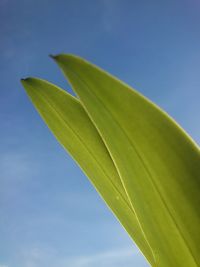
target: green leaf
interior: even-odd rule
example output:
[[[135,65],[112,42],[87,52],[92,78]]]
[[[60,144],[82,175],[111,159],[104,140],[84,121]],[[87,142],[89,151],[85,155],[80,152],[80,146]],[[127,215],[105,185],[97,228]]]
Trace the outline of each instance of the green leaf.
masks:
[[[30,78],[21,81],[24,87],[31,100],[42,117],[56,138],[78,163],[107,204],[118,218],[124,227],[136,243],[144,255],[151,264],[154,264],[151,248],[149,246],[143,234],[140,226],[128,199],[128,198],[112,160],[99,134],[78,100],[63,90],[45,81],[34,78]]]
[[[154,266],[165,267],[191,267],[200,266],[200,255],[199,251],[200,237],[200,196],[199,192],[200,184],[200,153],[199,148],[183,130],[165,113],[155,105],[130,87],[93,65],[77,57],[69,55],[57,55],[55,59],[66,76],[77,94],[88,115],[98,130],[112,158],[144,233],[153,251],[155,260]]]

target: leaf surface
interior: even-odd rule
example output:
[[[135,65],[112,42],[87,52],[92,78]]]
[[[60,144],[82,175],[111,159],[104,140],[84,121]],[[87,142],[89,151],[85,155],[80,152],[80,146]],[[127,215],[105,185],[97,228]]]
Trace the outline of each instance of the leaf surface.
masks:
[[[199,246],[200,242],[200,196],[199,192],[200,186],[200,149],[183,130],[163,111],[150,101],[127,85],[83,59],[70,55],[59,55],[54,58],[68,79],[90,118],[98,130],[112,158],[136,215],[147,239],[153,251],[154,257],[156,262],[154,266],[165,267],[193,267],[200,266]]]
[[[30,78],[21,81],[28,95],[38,111],[50,129],[57,139],[76,161],[88,177],[107,204],[112,210],[127,231],[134,240],[144,255],[152,265],[154,262],[152,252],[143,234],[140,226],[128,199],[120,178],[117,172],[109,153],[96,129],[78,100],[63,90],[43,80],[34,78]]]

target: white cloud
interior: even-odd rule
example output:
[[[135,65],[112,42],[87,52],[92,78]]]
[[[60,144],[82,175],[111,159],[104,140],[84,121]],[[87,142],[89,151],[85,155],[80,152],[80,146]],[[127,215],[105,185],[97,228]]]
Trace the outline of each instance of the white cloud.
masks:
[[[0,154],[0,174],[1,172],[0,179],[0,194],[2,198],[2,199],[7,200],[14,196],[17,197],[17,196],[23,188],[23,187],[26,183],[30,181],[37,171],[37,167],[36,169],[33,162],[34,161],[29,158],[29,156],[24,153],[11,151],[9,151],[3,154]]]
[[[26,155],[19,153],[12,152],[10,153],[6,153],[0,156],[0,164],[1,174],[4,179],[11,180],[16,180],[14,179],[20,180],[27,176],[30,172],[30,168],[28,159],[27,159]]]
[[[119,21],[119,12],[120,14],[119,1],[117,0],[103,0],[102,3],[103,3],[103,7],[102,20],[105,31],[109,32],[113,30],[116,26]]]
[[[106,266],[111,267],[120,267],[124,266],[129,267],[134,266],[134,263],[137,267],[139,262],[144,265],[139,265],[142,266],[146,267],[148,266],[142,258],[139,252],[135,247],[135,249],[131,248],[126,248],[128,249],[120,249],[108,251],[86,256],[80,256],[76,258],[66,262],[60,266],[64,266],[83,267],[94,267],[92,266],[98,267],[102,267]]]
[[[40,247],[30,247],[28,248],[21,248],[18,254],[20,256],[18,261],[20,262],[20,267],[40,267],[47,266],[52,267],[57,265],[54,265],[56,259],[55,250],[49,247],[44,248]],[[60,265],[56,266],[59,267],[59,266]]]
[[[51,249],[42,249],[34,248],[27,250],[25,249],[23,253],[24,255],[23,260],[21,263],[21,267],[41,267],[45,266],[52,267],[56,266],[59,267],[68,267],[66,266],[80,267],[130,267],[134,266],[147,267],[149,266],[141,255],[136,247],[129,247],[127,248],[117,249],[86,255],[78,255],[71,258],[59,255],[58,251]]]

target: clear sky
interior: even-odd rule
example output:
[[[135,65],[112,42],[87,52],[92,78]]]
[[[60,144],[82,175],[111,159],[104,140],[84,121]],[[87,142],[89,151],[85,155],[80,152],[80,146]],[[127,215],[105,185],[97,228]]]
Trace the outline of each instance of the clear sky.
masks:
[[[44,124],[28,99],[19,81],[21,77],[34,76],[46,79],[72,92],[58,68],[48,55],[63,52],[76,54],[89,60],[115,75],[137,89],[167,111],[200,144],[200,104],[200,0],[170,0],[166,1],[152,0],[12,0],[0,0],[0,167],[0,267],[114,267],[148,267],[145,261],[126,233],[68,154],[62,149]]]

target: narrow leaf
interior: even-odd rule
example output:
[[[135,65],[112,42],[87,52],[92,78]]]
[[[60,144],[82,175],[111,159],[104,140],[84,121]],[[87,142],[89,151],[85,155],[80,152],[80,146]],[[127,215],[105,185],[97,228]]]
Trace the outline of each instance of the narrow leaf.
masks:
[[[73,87],[86,111],[95,125],[105,143],[114,162],[132,205],[146,237],[153,251],[155,260],[155,266],[164,267],[191,267],[200,266],[199,246],[200,242],[200,196],[199,192],[200,184],[200,152],[198,147],[184,131],[165,113],[155,105],[130,87],[93,65],[77,57],[69,55],[58,55],[55,59]]]
[[[73,97],[63,90],[45,81],[34,78],[30,78],[21,81],[36,108],[46,123],[57,139],[72,156],[77,162],[93,184],[102,197],[118,218],[126,230],[135,241],[138,246],[149,262],[152,264],[154,263],[151,250],[142,232],[141,228],[130,204],[128,198],[112,160],[99,134],[86,113],[77,99]]]

